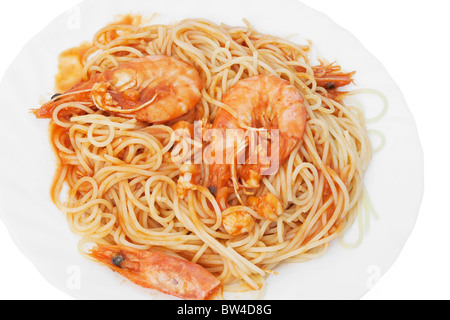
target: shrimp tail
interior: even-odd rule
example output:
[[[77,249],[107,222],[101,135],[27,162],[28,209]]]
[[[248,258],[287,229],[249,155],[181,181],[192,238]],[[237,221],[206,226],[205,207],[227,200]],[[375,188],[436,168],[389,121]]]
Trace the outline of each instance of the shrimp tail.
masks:
[[[177,257],[163,253],[135,249],[130,247],[99,245],[91,251],[89,255],[93,258],[134,283],[142,287],[157,290],[163,293],[184,299],[193,300],[204,300],[211,296],[220,287],[221,282],[204,268],[199,265]]]

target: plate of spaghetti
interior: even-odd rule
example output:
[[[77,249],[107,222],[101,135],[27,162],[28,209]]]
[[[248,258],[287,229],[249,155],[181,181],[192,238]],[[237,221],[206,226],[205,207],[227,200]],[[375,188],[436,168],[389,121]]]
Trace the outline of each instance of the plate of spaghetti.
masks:
[[[413,120],[399,90],[380,63],[361,46],[358,41],[325,16],[295,1],[284,0],[276,9],[270,1],[230,1],[218,10],[219,1],[86,1],[54,21],[26,46],[4,77],[0,90],[6,115],[0,119],[1,141],[8,152],[1,160],[1,215],[17,244],[51,283],[76,298],[91,299],[359,299],[394,262],[414,225],[422,196],[423,180],[422,152]]]

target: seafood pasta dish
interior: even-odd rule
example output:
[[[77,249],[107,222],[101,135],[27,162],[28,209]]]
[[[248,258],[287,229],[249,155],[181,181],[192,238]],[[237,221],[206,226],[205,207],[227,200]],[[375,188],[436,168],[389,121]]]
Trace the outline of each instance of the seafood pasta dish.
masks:
[[[79,251],[83,256],[118,273],[136,285],[184,299],[208,299],[223,298],[225,293],[261,290],[268,275],[277,276],[275,269],[279,264],[308,261],[326,254],[331,243],[344,234],[362,211],[364,174],[371,160],[372,152],[363,113],[359,108],[343,103],[356,73],[343,71],[336,61],[312,60],[310,45],[300,45],[276,36],[260,33],[246,21],[240,26],[229,26],[202,19],[183,20],[169,25],[155,25],[140,16],[127,15],[98,31],[92,40],[61,53],[54,95],[45,104],[31,111],[37,119],[49,119],[50,140],[58,162],[51,192],[53,202],[66,216],[71,231],[80,237]]]

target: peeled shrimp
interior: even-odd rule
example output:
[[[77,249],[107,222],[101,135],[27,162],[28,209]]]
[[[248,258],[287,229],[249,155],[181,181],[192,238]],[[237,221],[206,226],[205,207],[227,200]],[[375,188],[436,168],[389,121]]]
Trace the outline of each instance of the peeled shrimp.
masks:
[[[145,251],[123,246],[111,246],[99,245],[91,251],[90,256],[97,260],[128,279],[134,283],[145,288],[155,289],[163,293],[190,300],[204,300],[211,296],[221,285],[220,281],[200,265],[164,253]]]
[[[283,163],[302,139],[305,131],[307,116],[303,98],[299,90],[288,82],[276,76],[261,75],[239,81],[229,90],[222,101],[226,105],[236,114],[233,115],[224,109],[220,109],[213,124],[213,128],[224,132],[229,129],[251,130],[261,128],[278,130],[278,140],[279,146],[277,154],[271,154],[271,158],[277,158],[279,165]],[[223,163],[214,163],[210,166],[209,187],[215,195],[220,205],[224,209],[227,197],[227,191],[233,173],[232,164],[228,160]],[[251,164],[243,164],[237,172],[237,178],[241,178],[241,185],[252,188],[257,188],[264,172],[267,167],[263,164],[258,162]]]
[[[281,202],[274,194],[269,193],[265,195],[260,197],[252,197],[254,196],[248,198],[248,205],[252,207],[259,215],[264,218],[271,221],[275,221],[283,212],[283,207]]]
[[[51,118],[54,109],[61,104],[69,102],[84,102],[91,103],[99,109],[118,115],[151,123],[159,123],[172,120],[191,111],[200,100],[203,83],[197,70],[187,63],[175,58],[167,56],[146,56],[121,65],[117,68],[111,69],[95,75],[89,81],[79,83],[64,94],[56,96],[50,101],[34,112],[37,118]],[[70,114],[73,110],[65,110]]]
[[[282,214],[284,209],[282,204],[278,197],[270,193],[268,193],[263,196],[258,197],[250,196],[247,200],[247,205],[259,215],[261,219],[272,221],[276,221],[278,217]],[[223,226],[226,232],[231,235],[236,236],[250,232],[253,230],[255,223],[255,218],[246,211],[238,210],[227,213],[224,213],[223,220]]]
[[[255,223],[254,219],[248,212],[244,211],[234,211],[223,216],[223,226],[226,231],[231,235],[235,236],[250,232],[254,227]]]
[[[189,190],[198,190],[198,185],[200,184],[201,176],[201,170],[199,165],[193,164],[188,162],[181,165],[179,169],[180,171],[180,175],[177,184],[177,191],[178,197],[182,199],[186,197]]]

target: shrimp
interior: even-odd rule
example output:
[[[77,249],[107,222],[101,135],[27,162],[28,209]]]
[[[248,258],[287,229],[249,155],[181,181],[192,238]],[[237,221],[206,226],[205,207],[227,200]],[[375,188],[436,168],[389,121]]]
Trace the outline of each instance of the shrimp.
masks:
[[[266,219],[271,221],[275,221],[283,212],[283,207],[281,202],[274,194],[269,193],[265,195],[260,197],[249,197],[247,201],[250,206],[260,215]]]
[[[348,73],[341,72],[341,67],[333,63],[326,65],[322,62],[319,66],[312,67],[314,72],[318,86],[323,87],[328,90],[332,90],[349,85],[353,82],[353,77],[356,72],[352,72]]]
[[[244,211],[234,211],[230,213],[223,216],[223,226],[226,231],[231,235],[235,236],[246,233],[250,232],[254,228],[255,222],[252,216],[248,212]]]
[[[354,82],[353,77],[356,72],[345,73],[341,71],[341,67],[334,63],[326,64],[320,60],[320,65],[312,67],[317,85],[326,89],[328,93],[330,98],[335,99],[341,100],[345,92],[336,91],[337,89],[345,86],[347,86]],[[305,68],[299,66],[296,67],[297,71],[302,72],[306,72]]]
[[[229,129],[248,130],[262,128],[269,130],[278,129],[278,137],[279,147],[275,154],[271,154],[272,159],[278,157],[278,162],[281,166],[302,139],[305,131],[307,116],[303,97],[297,88],[281,78],[262,74],[257,76],[239,81],[227,92],[222,102],[234,111],[234,116],[224,109],[219,110],[212,127],[224,133]],[[209,188],[223,209],[226,203],[227,191],[233,172],[230,162],[223,164],[215,162],[210,165]],[[252,188],[257,188],[268,165],[258,161],[252,164],[247,163],[241,166],[236,175],[239,178],[243,180],[242,185]],[[218,143],[217,148],[219,148],[224,143]],[[263,149],[268,147],[268,143]]]
[[[202,172],[200,166],[192,162],[191,157],[192,157],[191,152],[185,153],[184,154],[182,149],[183,145],[181,142],[181,149],[179,149],[177,144],[172,151],[173,152],[182,154],[178,157],[173,157],[175,153],[172,153],[172,161],[176,159],[175,163],[179,166],[180,174],[177,183],[177,193],[179,198],[182,199],[186,197],[189,190],[198,190],[198,187],[202,179]],[[182,140],[187,138],[190,139],[194,138],[195,134],[195,128],[193,124],[186,121],[179,121],[171,127],[174,131],[174,138],[176,141],[180,139]]]
[[[200,184],[201,176],[201,170],[199,166],[190,162],[188,162],[181,165],[179,169],[180,171],[180,175],[177,184],[177,191],[178,197],[182,199],[186,197],[189,190],[198,190],[198,185]]]
[[[200,100],[203,83],[199,73],[194,67],[179,59],[167,56],[146,56],[123,64],[117,67],[95,75],[88,81],[79,83],[62,95],[56,95],[39,109],[32,111],[37,118],[51,118],[55,108],[63,103],[72,102],[84,102],[91,103],[99,109],[128,118],[132,118],[149,123],[160,123],[172,120],[181,116],[192,110]],[[69,108],[65,113],[70,115],[78,111]]]
[[[283,206],[280,200],[275,195],[268,193],[263,196],[259,197],[250,196],[247,200],[247,204],[260,215],[261,218],[271,221],[276,221],[279,216],[283,213]],[[223,215],[223,227],[228,234],[235,236],[250,232],[254,228],[255,222],[253,216],[246,211],[237,210]]]
[[[99,245],[93,249],[89,255],[101,263],[138,285],[145,288],[155,289],[163,293],[175,296],[179,298],[190,300],[204,300],[210,297],[221,286],[221,282],[214,276],[201,266],[183,259],[159,252],[153,252],[135,249],[130,247]]]

